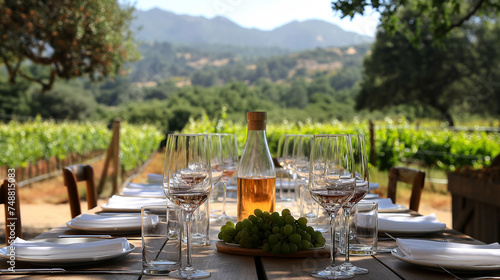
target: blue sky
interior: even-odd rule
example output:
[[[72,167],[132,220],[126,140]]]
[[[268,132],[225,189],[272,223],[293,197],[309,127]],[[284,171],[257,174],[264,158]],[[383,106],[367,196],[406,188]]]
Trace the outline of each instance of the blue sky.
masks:
[[[198,16],[203,16],[207,18],[212,18],[216,16],[223,16],[244,27],[265,30],[271,30],[294,20],[301,21],[312,19],[318,19],[339,25],[343,30],[352,31],[365,35],[374,36],[379,17],[378,13],[369,12],[362,16],[357,15],[352,21],[349,17],[340,20],[340,15],[334,13],[331,9],[331,5],[329,0],[134,0],[120,0],[120,2],[132,4],[139,10],[147,10],[156,7],[179,14]]]

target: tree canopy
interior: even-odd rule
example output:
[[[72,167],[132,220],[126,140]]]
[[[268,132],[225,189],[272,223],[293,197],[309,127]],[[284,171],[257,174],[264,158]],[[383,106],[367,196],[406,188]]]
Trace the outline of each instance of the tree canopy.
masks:
[[[431,19],[421,18],[418,10],[404,9],[399,11],[398,16],[405,24],[404,29],[413,32],[418,28],[422,28],[421,32],[424,38],[418,46],[413,45],[405,35],[403,30],[391,36],[384,28],[378,31],[372,54],[365,59],[361,93],[356,97],[357,108],[380,109],[401,104],[412,105],[426,105],[436,110],[449,125],[454,126],[452,111],[463,113],[467,111],[472,113],[489,112],[498,115],[498,107],[495,101],[498,97],[497,85],[489,81],[498,75],[497,67],[499,62],[497,51],[488,49],[498,44],[498,35],[491,36],[500,31],[499,22],[483,18],[471,23],[466,24],[463,28],[454,30],[439,44],[435,44],[429,30],[432,23]],[[416,18],[421,19],[421,26],[417,26]]]
[[[380,21],[381,25],[390,35],[397,31],[401,31],[401,27],[405,25],[404,19],[398,16],[398,12],[403,8],[409,8],[416,11],[422,18],[426,18],[430,20],[427,29],[428,33],[436,40],[441,40],[448,35],[450,31],[461,26],[475,17],[480,16],[494,16],[500,12],[500,2],[496,0],[402,0],[334,0],[331,2],[333,10],[339,12],[342,18],[348,16],[352,18],[357,14],[363,15],[369,8],[381,14]],[[415,45],[424,39],[422,32],[422,23],[418,17],[415,22],[416,26],[414,30],[407,30],[405,34]]]
[[[0,33],[2,37],[0,41],[0,60],[7,70],[10,84],[14,84],[17,76],[38,83],[42,86],[42,92],[49,90],[54,83],[56,77],[67,79],[76,77],[87,76],[94,80],[116,74],[124,63],[138,58],[130,26],[133,7],[121,7],[116,0],[88,0],[82,1],[60,0],[49,0],[45,1],[33,0],[14,1],[10,0],[0,0]],[[44,65],[46,69],[36,77],[22,68],[26,64]]]

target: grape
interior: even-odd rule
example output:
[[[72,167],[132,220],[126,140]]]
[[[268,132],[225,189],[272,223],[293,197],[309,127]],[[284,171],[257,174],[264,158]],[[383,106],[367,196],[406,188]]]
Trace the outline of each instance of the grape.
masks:
[[[221,228],[221,232],[225,231],[227,228],[224,224]]]
[[[285,222],[288,224],[292,224],[295,223],[295,220],[293,216],[289,215],[288,214],[285,218]]]
[[[322,244],[322,246],[324,246],[326,242],[325,238],[322,236],[315,238],[317,243]]]
[[[277,234],[271,234],[268,239],[271,244],[276,244],[278,241],[279,240],[277,236],[275,235]]]
[[[257,217],[255,215],[251,215],[248,217],[248,221],[249,220],[254,224],[258,223],[257,222]]]
[[[235,227],[237,231],[241,231],[243,228],[243,223],[241,222],[237,222],[236,227]]]
[[[266,219],[270,218],[270,213],[268,211],[264,211],[266,212],[263,212],[262,217]]]
[[[260,231],[259,230],[258,226],[255,225],[251,227],[251,232],[252,234],[256,234]]]
[[[280,217],[277,219],[277,223],[279,227],[280,225],[280,227],[285,225],[286,224],[285,219],[286,218]]]
[[[286,208],[282,210],[282,216],[284,217],[288,215],[290,215],[290,213],[291,213],[289,209]]]
[[[319,239],[317,238],[322,237],[322,233],[318,231],[315,231],[312,235],[312,237],[315,239]]]
[[[294,253],[298,251],[298,247],[297,244],[293,243],[290,243],[289,245],[290,249],[290,253]]]
[[[222,231],[218,233],[218,239],[223,239],[223,231]]]
[[[311,247],[311,243],[310,242],[306,240],[302,240],[301,242],[302,246],[302,248],[307,249],[309,249]]]
[[[268,231],[269,229],[269,232],[272,228],[270,224],[264,224],[262,229],[265,231]]]
[[[300,217],[297,221],[299,225],[299,226],[303,226],[305,227],[307,223],[307,219],[304,217]]]
[[[233,241],[233,237],[232,236],[228,234],[224,234],[223,237],[224,242],[225,242],[229,243]]]
[[[263,213],[264,212],[260,209],[256,209],[255,208],[254,213],[256,217],[261,217]]]
[[[249,235],[246,231],[242,231],[241,234],[241,239],[245,239],[249,237]]]
[[[227,221],[226,224],[226,228],[234,228],[235,224],[230,221]]]
[[[286,225],[282,228],[284,228],[283,232],[285,235],[289,235],[292,234],[293,229],[291,225],[289,224]],[[288,217],[290,217],[289,215]]]
[[[279,233],[280,232],[280,228],[277,226],[276,226],[272,228],[272,233]]]
[[[243,225],[244,228],[248,227],[252,225],[252,223],[249,219],[245,219],[242,221]]]
[[[295,243],[297,243],[301,242],[302,239],[300,235],[296,233],[292,234],[287,238],[292,242]]]
[[[306,232],[310,235],[312,235],[314,233],[314,229],[310,226],[309,226],[306,228]]]
[[[277,219],[279,217],[279,213],[277,212],[273,212],[270,216],[272,220]]]
[[[306,232],[302,233],[304,234],[301,234],[302,239],[307,241],[311,241],[311,235]]]

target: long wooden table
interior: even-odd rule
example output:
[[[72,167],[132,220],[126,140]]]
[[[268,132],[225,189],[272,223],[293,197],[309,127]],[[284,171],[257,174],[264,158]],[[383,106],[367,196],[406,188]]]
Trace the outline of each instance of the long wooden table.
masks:
[[[198,247],[193,247],[192,257],[194,266],[212,273],[212,279],[314,279],[309,275],[312,271],[324,268],[329,264],[329,258],[294,258],[272,257],[258,257],[226,254],[218,252],[215,245],[218,232],[221,224],[211,224],[210,231],[211,242],[210,246]],[[6,272],[1,275],[2,279],[118,279],[122,280],[145,279],[159,279],[159,276],[153,276],[130,274],[128,272],[141,270],[141,244],[140,233],[124,236],[136,247],[133,252],[118,260],[100,263],[91,266],[69,267],[64,274],[20,275],[10,275]],[[364,275],[356,275],[354,279],[406,279],[410,280],[433,279],[456,279],[444,272],[427,269],[398,260],[389,253],[379,253],[373,256],[352,256],[351,260],[353,264],[369,269],[369,273]],[[446,229],[445,231],[418,237],[421,238],[441,240],[445,238],[450,241],[470,243],[482,243],[467,236],[453,230]],[[62,225],[40,235],[36,238],[52,238],[57,237],[61,234],[85,234],[85,232],[74,230]],[[385,239],[379,241],[379,248],[391,248],[396,246],[394,241]],[[16,262],[16,269],[23,268],[36,268],[36,266]],[[3,259],[0,263],[0,268],[5,269],[10,265]],[[120,274],[114,274],[102,273],[97,271],[117,271],[124,271]],[[336,259],[338,264],[342,263],[344,256],[337,253]],[[82,270],[98,270],[93,274],[80,274]],[[485,272],[485,275],[500,275],[499,273]],[[72,274],[70,270],[79,270],[79,274]],[[95,213],[101,209],[97,208],[90,211]],[[185,263],[185,248],[183,254],[183,263]]]

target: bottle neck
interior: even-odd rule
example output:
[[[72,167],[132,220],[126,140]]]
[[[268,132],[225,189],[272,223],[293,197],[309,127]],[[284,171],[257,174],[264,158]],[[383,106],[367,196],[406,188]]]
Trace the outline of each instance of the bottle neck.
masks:
[[[247,133],[247,139],[238,170],[238,177],[247,176],[269,176],[274,177],[275,175],[274,164],[271,157],[266,137],[266,130],[251,130],[249,129]]]

